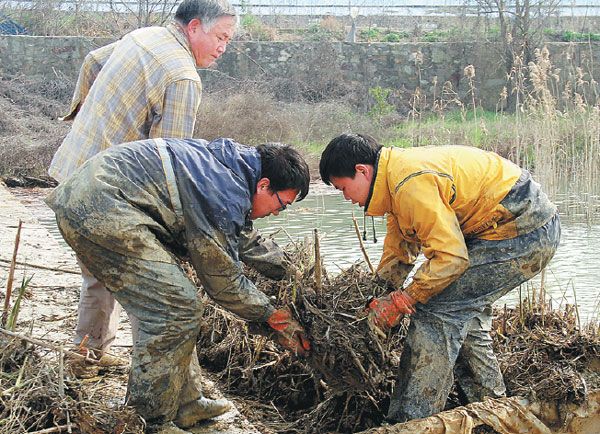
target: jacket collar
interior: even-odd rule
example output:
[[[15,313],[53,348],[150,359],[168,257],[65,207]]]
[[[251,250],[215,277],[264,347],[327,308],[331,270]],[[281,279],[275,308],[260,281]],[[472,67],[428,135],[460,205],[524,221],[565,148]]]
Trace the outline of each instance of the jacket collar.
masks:
[[[391,211],[392,210],[391,201],[391,197],[389,192],[387,176],[387,168],[390,156],[393,148],[382,148],[379,153],[371,186],[370,193],[365,206],[365,215],[370,216],[379,216]]]
[[[194,61],[195,66],[195,58],[192,51],[190,42],[189,42],[188,38],[181,27],[176,23],[172,23],[166,26],[167,29],[183,47],[190,55]]]

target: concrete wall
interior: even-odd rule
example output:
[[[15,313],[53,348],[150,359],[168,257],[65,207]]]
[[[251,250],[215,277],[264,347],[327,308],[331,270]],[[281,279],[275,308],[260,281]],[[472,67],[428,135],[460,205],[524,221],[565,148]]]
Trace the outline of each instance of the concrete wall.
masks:
[[[464,68],[471,64],[475,67],[476,95],[486,109],[495,109],[506,80],[505,67],[500,59],[500,46],[484,42],[458,43],[385,43],[273,42],[233,42],[219,62],[217,68],[200,72],[207,90],[215,87],[234,86],[241,80],[253,80],[257,82],[276,84],[283,94],[288,88],[301,89],[301,96],[290,92],[289,99],[299,96],[314,100],[359,89],[367,100],[368,89],[378,86],[392,89],[393,103],[407,104],[416,87],[422,89],[429,100],[439,96],[444,83],[449,81],[461,96],[465,96],[470,86],[464,75]],[[67,76],[75,79],[84,56],[92,49],[110,42],[106,39],[66,37],[0,36],[0,74],[45,75],[51,77]],[[561,80],[571,79],[576,66],[582,66],[584,71],[588,71],[587,63],[595,65],[594,78],[600,82],[600,43],[550,43],[551,61],[561,72]]]

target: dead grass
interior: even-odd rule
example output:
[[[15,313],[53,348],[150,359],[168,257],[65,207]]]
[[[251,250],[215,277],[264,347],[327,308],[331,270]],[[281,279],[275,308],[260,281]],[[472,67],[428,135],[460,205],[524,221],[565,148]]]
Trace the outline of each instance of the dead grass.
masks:
[[[67,366],[63,372],[56,360],[56,354],[43,354],[42,350],[18,339],[12,339],[0,334],[0,363],[2,395],[0,401],[0,434],[12,434],[18,432],[35,432],[60,427],[53,432],[69,432],[85,434],[113,433],[118,434],[144,434],[144,423],[135,414],[132,408],[121,405],[113,406],[108,403],[114,402],[114,390],[108,389],[101,381],[87,382],[74,379]]]
[[[578,326],[575,306],[566,305],[562,310],[552,310],[548,302],[538,300],[532,303],[524,299],[521,308],[497,310],[494,325],[494,348],[502,367],[509,395],[531,396],[542,401],[570,402],[585,403],[588,391],[600,389],[600,372],[598,368],[600,361],[600,341],[593,324],[582,330]]]
[[[0,82],[0,175],[20,176],[24,175],[40,177],[46,175],[46,170],[55,151],[70,128],[70,124],[60,122],[56,119],[65,111],[71,97],[73,82],[61,77],[54,80],[49,80],[38,77],[1,77]]]
[[[370,118],[353,113],[347,106],[339,102],[301,103],[289,103],[278,101],[266,91],[258,89],[249,89],[245,92],[226,95],[220,93],[207,95],[203,100],[194,136],[208,140],[223,137],[231,137],[242,143],[254,145],[270,141],[288,143],[302,147],[308,151],[320,151],[333,137],[334,132],[373,131],[375,125]],[[384,127],[378,129],[380,137],[387,135]]]

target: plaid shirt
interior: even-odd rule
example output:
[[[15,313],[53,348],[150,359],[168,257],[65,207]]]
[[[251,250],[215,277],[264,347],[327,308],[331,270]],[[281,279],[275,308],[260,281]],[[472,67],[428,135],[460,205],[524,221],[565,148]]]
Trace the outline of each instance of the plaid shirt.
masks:
[[[166,137],[191,138],[201,97],[202,87],[188,40],[184,33],[172,24],[167,27],[153,27],[138,29],[126,35],[120,40],[91,52],[86,57],[81,69],[69,114],[62,119],[67,120],[74,119],[73,127],[55,154],[48,171],[50,175],[60,182],[64,181],[74,170],[95,154],[114,145],[142,139]]]

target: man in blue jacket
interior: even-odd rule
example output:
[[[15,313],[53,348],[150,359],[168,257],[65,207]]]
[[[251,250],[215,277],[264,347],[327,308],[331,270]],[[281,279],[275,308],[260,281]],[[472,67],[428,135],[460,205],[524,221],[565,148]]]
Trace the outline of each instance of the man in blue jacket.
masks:
[[[296,199],[301,200],[307,195],[309,183],[309,169],[303,158],[292,147],[276,144],[247,147],[228,139],[210,141],[187,139],[153,139],[127,143],[113,147],[91,158],[49,196],[46,203],[56,212],[58,225],[65,239],[91,273],[111,291],[119,302],[139,323],[139,331],[133,354],[128,387],[129,404],[158,432],[179,433],[201,420],[221,414],[229,408],[229,404],[204,398],[199,383],[197,362],[193,353],[200,327],[203,307],[194,285],[179,265],[178,256],[188,256],[205,290],[218,304],[248,320],[265,321],[274,329],[280,343],[289,349],[301,354],[310,349],[303,330],[286,309],[276,310],[265,296],[244,276],[238,257],[238,239],[246,220],[278,214]]]

